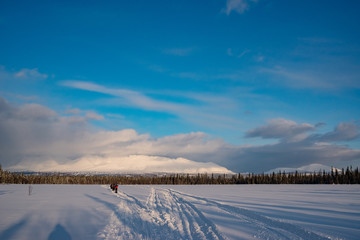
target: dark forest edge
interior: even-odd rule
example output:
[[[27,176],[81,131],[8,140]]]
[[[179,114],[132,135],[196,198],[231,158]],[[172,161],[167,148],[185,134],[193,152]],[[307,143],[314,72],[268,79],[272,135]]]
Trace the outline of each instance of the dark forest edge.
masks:
[[[310,173],[302,173],[298,172],[290,173],[281,172],[269,174],[254,174],[218,175],[217,176],[206,174],[188,175],[190,174],[172,174],[159,176],[133,175],[135,176],[113,175],[76,175],[56,173],[49,173],[45,174],[39,173],[30,174],[16,173],[4,170],[0,167],[0,183],[7,184],[109,184],[114,183],[122,185],[141,184],[151,185],[152,184],[190,185],[205,184],[360,184],[359,168],[354,169],[350,166],[340,171],[336,169],[329,172],[322,171]]]

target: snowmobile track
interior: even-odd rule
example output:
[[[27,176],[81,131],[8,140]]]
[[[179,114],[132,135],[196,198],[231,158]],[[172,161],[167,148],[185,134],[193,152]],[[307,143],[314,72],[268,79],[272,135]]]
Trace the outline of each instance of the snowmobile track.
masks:
[[[111,215],[109,224],[105,228],[98,236],[99,239],[178,239],[201,240],[225,240],[226,238],[219,232],[214,224],[208,219],[194,205],[167,189],[157,188],[152,188],[145,204],[144,204],[134,197],[124,192],[120,191],[115,195],[121,200],[114,211]]]
[[[170,190],[172,192],[184,197],[195,199],[195,200],[205,202],[218,208],[236,217],[244,219],[252,224],[257,225],[258,229],[258,233],[256,237],[262,239],[307,239],[324,240],[329,238],[321,236],[313,232],[297,226],[293,224],[285,222],[279,221],[275,219],[267,217],[253,211],[242,208],[237,207],[224,204],[205,198],[176,191]]]

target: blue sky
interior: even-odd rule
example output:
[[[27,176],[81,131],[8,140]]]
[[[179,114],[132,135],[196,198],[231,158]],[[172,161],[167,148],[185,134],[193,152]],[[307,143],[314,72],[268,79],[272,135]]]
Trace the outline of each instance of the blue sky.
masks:
[[[70,119],[82,120],[75,130],[90,133],[122,131],[131,128],[139,135],[148,135],[149,141],[158,141],[175,136],[200,135],[197,143],[222,142],[212,149],[218,149],[216,158],[209,158],[211,151],[175,152],[170,150],[156,151],[150,154],[174,158],[182,157],[201,162],[212,161],[233,171],[264,170],[274,167],[298,167],[313,163],[338,166],[359,165],[360,159],[359,122],[360,116],[360,18],[358,11],[360,4],[356,1],[289,1],[251,0],[212,0],[208,1],[108,1],[104,3],[97,1],[0,1],[0,94],[5,105],[15,113],[32,106],[46,108],[49,113],[45,118]],[[28,161],[29,153],[14,151],[5,156],[8,160],[1,160],[4,167]],[[15,148],[24,137],[9,130],[1,143]],[[33,155],[62,162],[75,157],[59,156],[34,151]],[[46,137],[52,145],[66,137],[55,133]],[[304,161],[280,149],[285,148],[312,159]],[[26,133],[30,140],[37,137],[43,130]],[[2,121],[2,129],[11,129],[8,118]],[[262,151],[267,152],[260,158],[269,158],[265,163],[256,160]],[[307,149],[321,146],[327,146],[310,154]],[[79,151],[76,156],[90,155]],[[324,153],[330,151],[335,151],[330,157]],[[137,150],[128,154],[140,154]],[[284,160],[276,162],[280,155]]]

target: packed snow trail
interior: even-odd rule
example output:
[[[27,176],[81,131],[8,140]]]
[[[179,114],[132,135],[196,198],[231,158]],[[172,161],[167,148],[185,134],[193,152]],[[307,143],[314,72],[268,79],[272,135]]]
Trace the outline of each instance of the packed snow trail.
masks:
[[[101,239],[178,239],[201,240],[225,240],[226,238],[219,232],[214,224],[208,219],[192,204],[177,196],[166,189],[160,189],[152,188],[145,205],[134,197],[124,192],[120,191],[115,195],[121,200],[117,206],[109,206],[115,208],[110,218],[110,222],[98,236]]]
[[[215,208],[217,212],[223,212],[223,214],[228,214],[248,224],[256,227],[257,231],[253,236],[254,238],[267,239],[307,239],[324,240],[329,238],[287,222],[280,221],[273,218],[267,217],[253,211],[221,203],[201,197],[184,193],[166,188],[156,188],[152,187],[145,203],[143,203],[136,198],[122,191],[116,194],[120,201],[116,206],[112,206],[114,210],[109,223],[102,232],[98,235],[100,239],[184,239],[195,240],[216,239],[220,240],[229,239],[222,233],[221,233],[214,223],[205,216],[195,205],[200,202]]]

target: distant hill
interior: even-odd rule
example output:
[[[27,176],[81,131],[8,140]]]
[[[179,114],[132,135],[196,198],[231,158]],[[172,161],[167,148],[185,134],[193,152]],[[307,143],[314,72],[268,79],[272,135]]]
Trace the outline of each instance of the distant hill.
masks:
[[[329,172],[331,172],[332,167],[320,164],[312,164],[304,166],[297,168],[277,168],[270,170],[265,173],[270,174],[274,172],[276,173],[280,172],[293,173],[297,171],[297,172],[302,173],[310,173],[322,171]],[[340,171],[341,173],[341,169],[337,169],[339,173]],[[333,167],[334,172],[336,168]]]

